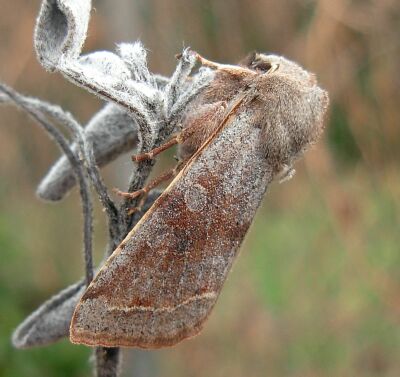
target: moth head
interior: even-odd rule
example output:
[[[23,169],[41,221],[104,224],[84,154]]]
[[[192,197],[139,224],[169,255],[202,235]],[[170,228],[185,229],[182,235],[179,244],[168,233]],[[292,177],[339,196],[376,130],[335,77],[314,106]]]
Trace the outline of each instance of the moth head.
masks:
[[[265,125],[266,135],[264,139],[266,156],[276,171],[280,171],[284,168],[291,165],[313,144],[317,141],[323,129],[323,119],[328,103],[328,94],[318,86],[314,75],[295,63],[280,56],[252,53],[241,65],[260,74],[253,78],[258,84],[258,98],[260,106],[256,112],[257,122]]]
[[[253,52],[244,59],[240,64],[249,68],[262,74],[276,74],[287,75],[294,79],[301,81],[305,84],[312,86],[316,84],[315,76],[311,73],[306,71],[299,65],[283,57],[275,55],[269,55],[261,53]]]

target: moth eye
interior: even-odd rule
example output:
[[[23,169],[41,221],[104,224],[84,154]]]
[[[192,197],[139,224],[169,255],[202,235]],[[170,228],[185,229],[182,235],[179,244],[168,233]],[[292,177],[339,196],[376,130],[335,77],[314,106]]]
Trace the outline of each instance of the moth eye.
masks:
[[[275,63],[271,63],[267,61],[264,61],[256,60],[251,63],[251,67],[255,70],[259,71],[263,73],[267,73],[270,74],[274,72],[279,68],[279,64]]]
[[[257,70],[264,73],[268,72],[271,68],[271,64],[270,63],[265,61],[256,60],[254,61],[253,61],[251,65],[253,69]]]

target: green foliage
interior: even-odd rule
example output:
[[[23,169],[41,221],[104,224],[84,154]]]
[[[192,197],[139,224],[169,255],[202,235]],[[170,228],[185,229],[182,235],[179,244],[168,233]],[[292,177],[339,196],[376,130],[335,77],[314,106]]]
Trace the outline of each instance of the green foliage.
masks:
[[[333,103],[331,106],[331,114],[330,123],[327,129],[329,143],[335,155],[335,158],[341,162],[345,166],[350,166],[355,162],[359,161],[361,155],[353,134],[352,134],[347,115],[342,107],[338,104]]]
[[[67,340],[52,346],[29,350],[18,351],[12,348],[10,339],[12,330],[24,319],[29,312],[35,309],[44,300],[43,292],[39,292],[32,282],[32,276],[29,266],[34,258],[26,254],[20,240],[19,229],[14,220],[16,220],[12,213],[3,213],[0,217],[0,248],[3,261],[0,265],[0,301],[2,305],[0,316],[0,376],[5,377],[19,377],[23,376],[38,377],[79,377],[87,376],[90,372],[90,367],[88,361],[90,350],[84,347],[72,346]]]
[[[265,216],[260,216],[252,233],[255,237],[250,242],[251,251],[247,254],[259,294],[266,308],[285,330],[280,350],[289,370],[295,375],[307,375],[313,370],[316,375],[340,375],[343,370],[350,375],[375,376],[392,376],[398,366],[395,355],[400,349],[400,331],[392,311],[395,304],[400,258],[398,247],[400,240],[392,195],[383,187],[376,190],[370,187],[362,194],[356,192],[360,189],[354,188],[353,195],[360,195],[353,204],[362,208],[361,213],[356,213],[348,225],[349,219],[338,217],[329,204],[311,197],[293,209],[279,210],[266,203]],[[349,227],[348,233],[340,230]]]

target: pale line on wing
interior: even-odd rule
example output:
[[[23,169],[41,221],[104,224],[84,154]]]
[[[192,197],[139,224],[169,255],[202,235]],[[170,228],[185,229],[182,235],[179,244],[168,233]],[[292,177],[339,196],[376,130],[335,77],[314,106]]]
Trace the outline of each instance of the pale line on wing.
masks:
[[[118,310],[126,312],[136,311],[134,310],[141,311],[146,312],[146,311],[158,313],[156,312],[173,312],[181,307],[189,304],[192,302],[202,300],[204,299],[211,300],[215,299],[218,295],[214,292],[205,292],[205,293],[191,297],[177,305],[172,307],[170,306],[155,308],[148,306],[134,306],[130,307],[126,306],[110,306],[106,308],[111,311]]]

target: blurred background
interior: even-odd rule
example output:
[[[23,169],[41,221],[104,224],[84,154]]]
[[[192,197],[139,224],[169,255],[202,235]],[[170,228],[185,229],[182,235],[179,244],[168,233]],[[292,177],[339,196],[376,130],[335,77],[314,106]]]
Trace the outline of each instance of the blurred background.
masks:
[[[221,62],[236,62],[252,50],[282,54],[316,73],[321,86],[328,90],[331,101],[324,137],[297,166],[297,175],[286,184],[273,184],[259,211],[213,313],[200,336],[172,348],[158,351],[124,351],[124,376],[144,377],[169,376],[291,376],[400,376],[400,200],[400,4],[398,0],[275,1],[259,0],[97,0],[94,5],[85,51],[114,49],[116,42],[141,39],[149,51],[150,68],[168,76],[176,64],[174,56],[185,46],[190,46],[208,58]],[[10,346],[10,334],[19,322],[48,297],[79,278],[83,272],[81,250],[81,217],[76,190],[58,205],[41,203],[35,196],[35,187],[59,153],[47,136],[24,115],[11,108],[1,107],[0,116],[0,377],[90,376],[89,348],[71,345],[67,340],[41,349],[18,351]],[[62,105],[84,123],[101,107],[101,101],[64,80],[60,75],[47,73],[37,62],[33,50],[32,35],[40,1],[0,0],[0,80],[23,92]],[[125,187],[131,160],[126,156],[103,171],[110,186]],[[102,256],[106,233],[103,213],[96,209],[96,259]]]

